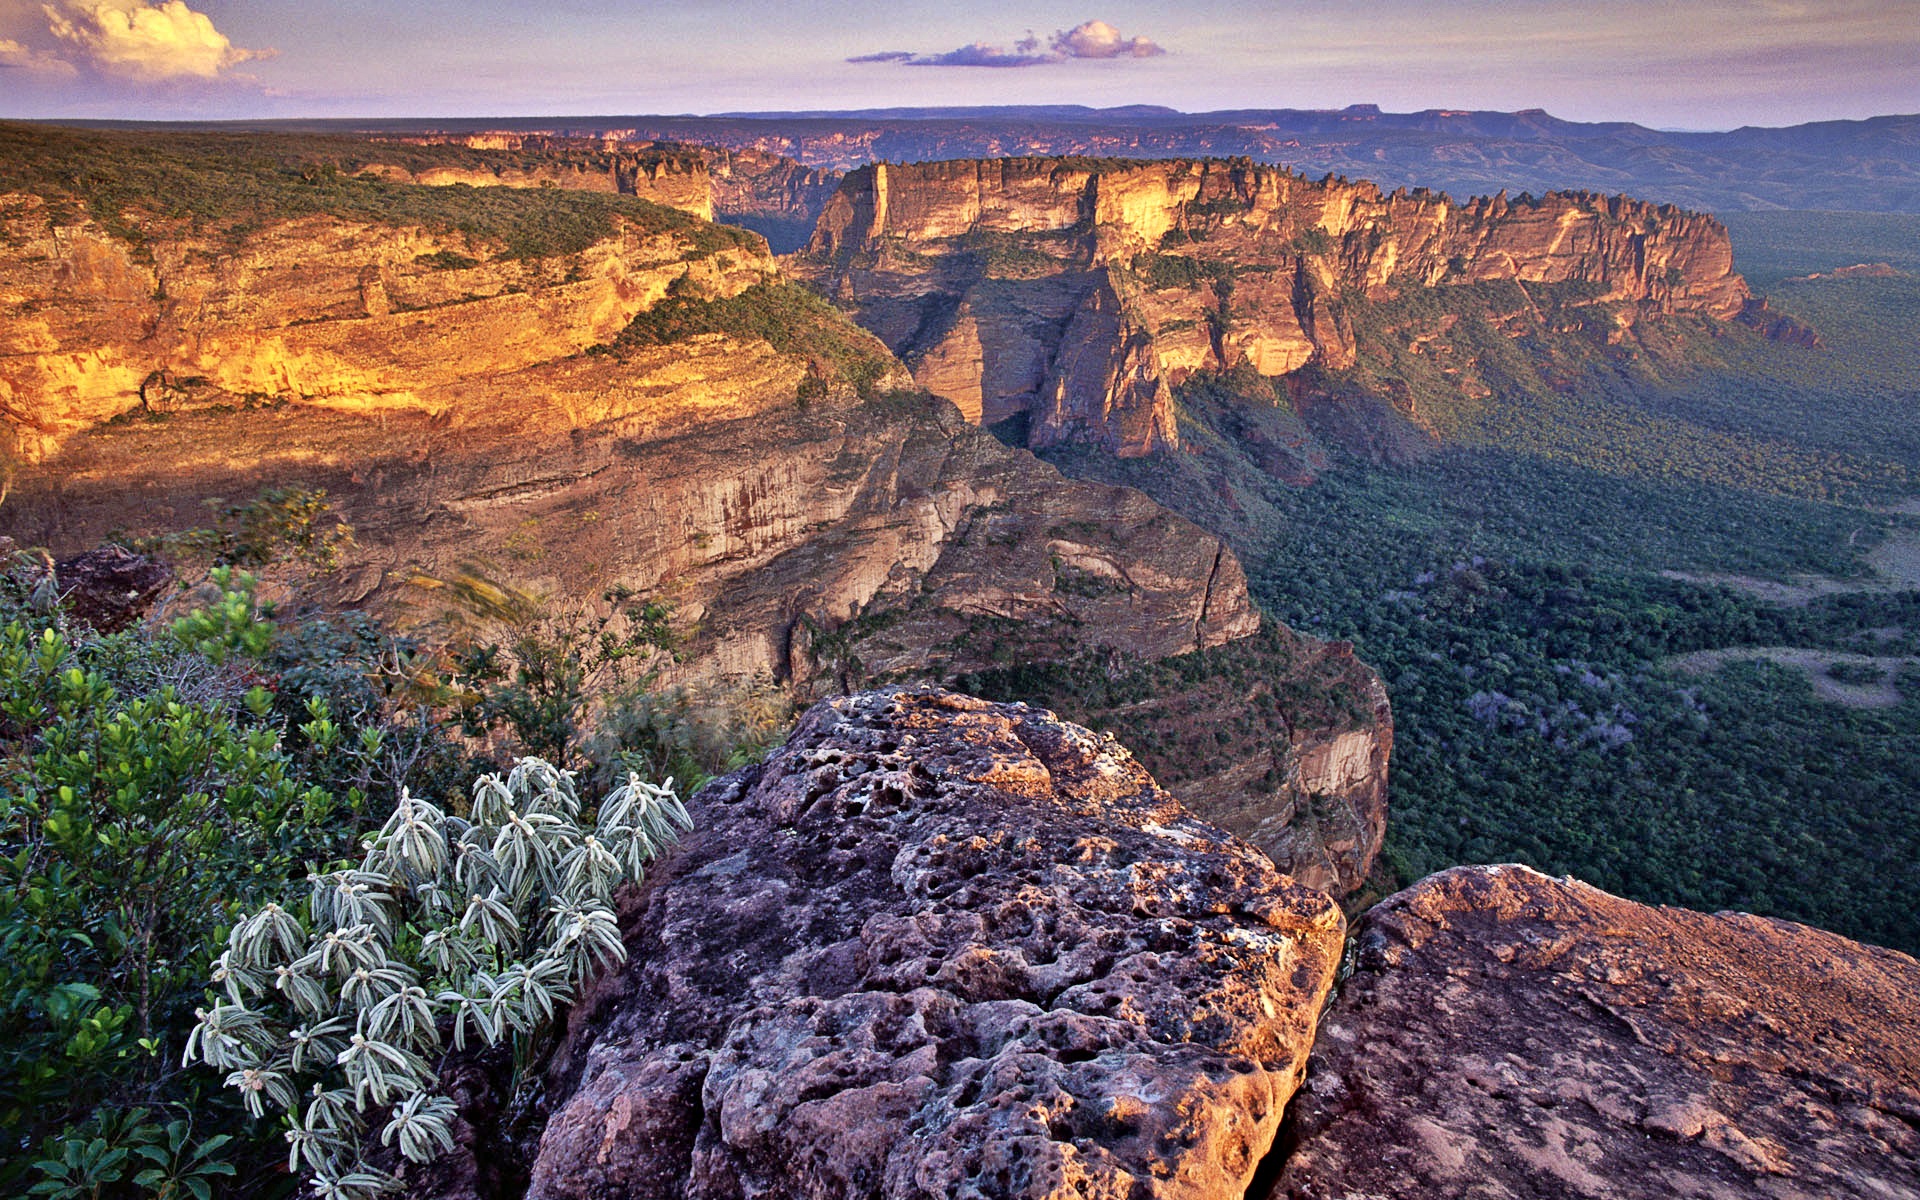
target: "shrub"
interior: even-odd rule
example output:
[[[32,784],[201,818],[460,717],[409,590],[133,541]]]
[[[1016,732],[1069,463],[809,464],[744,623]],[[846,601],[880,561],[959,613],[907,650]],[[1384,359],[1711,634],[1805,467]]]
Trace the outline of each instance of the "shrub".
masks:
[[[513,1039],[521,1063],[583,980],[626,957],[611,904],[615,887],[638,879],[645,865],[692,823],[672,791],[631,777],[604,799],[588,828],[570,775],[539,759],[522,759],[507,776],[485,775],[474,787],[470,820],[451,815],[404,791],[358,867],[314,873],[305,911],[271,903],[236,923],[212,975],[224,996],[198,1016],[185,1056],[221,1071],[256,1118],[275,1108],[290,1116],[288,1168],[312,1175],[314,1194],[331,1199],[377,1196],[395,1181],[363,1159],[371,1112],[386,1114],[378,1139],[412,1162],[427,1162],[452,1147],[453,1101],[437,1092],[438,1062],[449,1050]]]

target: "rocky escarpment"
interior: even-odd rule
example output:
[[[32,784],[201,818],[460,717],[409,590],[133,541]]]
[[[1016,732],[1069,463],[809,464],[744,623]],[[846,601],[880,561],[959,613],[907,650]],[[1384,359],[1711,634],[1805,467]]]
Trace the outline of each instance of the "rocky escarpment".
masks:
[[[910,363],[919,382],[988,425],[1018,417],[1033,448],[1084,440],[1128,456],[1178,444],[1169,386],[1195,371],[1245,365],[1266,376],[1283,376],[1310,364],[1341,370],[1357,361],[1352,304],[1416,289],[1503,282],[1570,288],[1623,323],[1651,313],[1695,313],[1721,319],[1737,317],[1748,298],[1724,229],[1710,217],[1620,197],[1568,192],[1511,200],[1504,194],[1463,203],[1426,191],[1384,193],[1370,183],[1310,179],[1243,160],[1161,161],[1009,159],[871,166],[848,174],[794,269],[816,280]]]
[[[709,220],[715,217],[714,196],[705,154],[698,148],[648,142],[509,134],[485,134],[449,137],[419,136],[396,139],[400,144],[427,146],[457,145],[476,152],[446,163],[372,162],[364,170],[385,180],[431,186],[455,185],[558,188],[634,196]],[[371,147],[366,153],[378,159],[379,150]]]
[[[861,693],[815,707],[772,759],[710,785],[695,799],[696,830],[635,899],[624,927],[632,961],[577,1006],[551,1076],[553,1111],[531,1172],[533,1197],[585,1197],[1213,1197],[1243,1194],[1272,1143],[1340,955],[1343,921],[1331,901],[1280,876],[1260,853],[1185,812],[1115,743],[1036,711],[939,692]]]
[[[1053,468],[1005,447],[936,398],[887,391],[908,381],[883,347],[816,298],[779,281],[757,238],[651,208],[584,249],[520,257],[423,226],[318,215],[261,224],[239,248],[221,232],[143,217],[141,249],[56,197],[17,198],[0,278],[21,301],[0,317],[24,352],[0,357],[0,380],[25,459],[0,510],[0,534],[74,554],[110,535],[160,535],[207,525],[209,512],[277,488],[319,488],[356,535],[335,569],[301,585],[301,598],[365,607],[413,627],[464,614],[456,598],[504,588],[522,613],[631,633],[623,613],[650,604],[652,660],[628,664],[666,684],[772,678],[806,697],[891,679],[946,681],[965,673],[1097,656],[1133,665],[1245,643],[1260,627],[1238,558],[1220,541],[1130,489],[1064,481]],[[1344,866],[1315,880],[1336,888],[1364,871],[1379,847],[1388,723],[1371,671],[1304,648],[1259,660],[1279,695],[1355,694],[1354,704],[1262,703],[1227,776],[1273,782],[1247,793],[1213,787],[1195,797],[1277,852],[1297,825]],[[1371,738],[1365,774],[1317,768],[1323,748]],[[354,182],[401,209],[447,192]],[[487,196],[550,214],[550,191]]]
[[[1887,1197],[1920,1195],[1920,962],[1792,923],[1733,913],[1711,915],[1630,903],[1579,883],[1511,867],[1462,867],[1428,878],[1371,910],[1357,935],[1357,964],[1323,1023],[1307,1083],[1290,1113],[1289,1154],[1270,1195],[1276,1198],[1595,1197]]]
[[[611,130],[599,136],[576,136],[558,133],[500,131],[458,134],[421,134],[374,141],[365,154],[378,159],[381,144],[460,148],[468,152],[454,162],[403,163],[373,162],[364,169],[388,180],[432,185],[546,187],[626,194],[754,230],[766,237],[777,254],[800,249],[811,236],[817,217],[837,190],[842,172],[806,166],[790,158],[749,148],[736,149],[629,138],[628,130]]]
[[[185,229],[164,221],[144,222],[138,244],[38,194],[0,196],[0,408],[19,453],[30,460],[52,453],[71,433],[132,411],[151,413],[212,404],[295,402],[353,411],[410,410],[442,415],[515,372],[567,358],[611,339],[678,282],[712,296],[731,296],[777,272],[757,237],[691,221],[614,218],[605,236],[567,252],[528,256],[456,231],[321,215],[268,223],[237,244],[226,233]]]

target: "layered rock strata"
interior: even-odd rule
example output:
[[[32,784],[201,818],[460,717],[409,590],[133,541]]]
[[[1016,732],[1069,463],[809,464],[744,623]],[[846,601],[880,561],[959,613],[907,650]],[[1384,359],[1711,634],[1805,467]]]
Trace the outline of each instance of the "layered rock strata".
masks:
[[[42,458],[75,431],[135,410],[162,413],[197,403],[294,401],[352,411],[401,410],[446,413],[471,392],[535,365],[566,359],[614,337],[678,281],[712,296],[733,295],[777,271],[758,238],[701,226],[655,231],[620,222],[610,236],[577,252],[536,258],[504,257],[460,234],[324,217],[278,222],[253,232],[240,247],[219,236],[152,228],[138,248],[89,219],[71,221],[39,195],[11,194],[0,203],[0,406],[23,457]]]
[[[631,963],[576,1007],[552,1077],[557,1101],[533,1166],[533,1197],[577,1197],[1205,1197],[1243,1194],[1272,1143],[1339,958],[1344,922],[1330,900],[1279,875],[1260,852],[1186,813],[1115,743],[1038,711],[936,692],[864,692],[815,707],[772,759],[708,786],[695,801],[696,830],[634,900],[625,928]]]
[[[1460,202],[1426,191],[1384,193],[1370,183],[1310,179],[1243,160],[1005,159],[869,166],[847,174],[795,268],[819,282],[913,366],[917,380],[986,424],[1021,417],[1035,449],[1078,439],[1130,456],[1178,445],[1169,385],[1194,371],[1247,365],[1264,375],[1281,377],[1311,363],[1338,370],[1356,362],[1350,303],[1407,289],[1508,281],[1529,285],[1579,285],[1582,302],[1611,305],[1624,321],[1646,313],[1690,313],[1733,319],[1749,298],[1723,227],[1711,217],[1629,199],[1580,193]]]
[[[715,217],[714,192],[705,153],[698,148],[645,142],[514,134],[485,134],[449,137],[417,136],[399,140],[418,145],[457,144],[478,152],[468,162],[420,165],[375,162],[366,171],[390,181],[431,186],[465,185],[477,187],[549,187],[635,196],[709,220]]]
[[[1238,559],[1222,542],[1129,489],[1065,481],[1051,467],[1004,447],[941,401],[902,395],[861,400],[809,346],[714,332],[594,354],[667,294],[721,301],[777,275],[758,239],[681,219],[650,231],[628,227],[578,253],[480,261],[487,248],[417,228],[315,217],[264,224],[242,246],[153,222],[140,249],[55,202],[30,195],[11,199],[0,285],[21,302],[1,313],[0,396],[22,459],[0,518],[0,532],[65,555],[112,535],[180,532],[269,488],[317,487],[356,534],[336,569],[300,584],[301,599],[368,608],[409,625],[470,616],[452,598],[498,586],[552,620],[631,631],[611,596],[645,599],[670,615],[653,660],[629,664],[668,685],[770,677],[809,697],[885,679],[949,680],[960,674],[1097,652],[1142,661],[1217,649],[1260,628]],[[1260,713],[1256,777],[1340,783],[1329,804],[1207,788],[1202,801],[1330,887],[1365,869],[1379,846],[1387,718],[1361,701],[1358,721],[1338,713]],[[1279,686],[1377,688],[1365,668],[1336,669],[1308,654],[1273,665]],[[1358,732],[1380,748],[1365,779],[1315,769],[1324,748]],[[1314,828],[1300,835],[1343,865],[1329,875],[1285,848],[1271,806]],[[817,334],[844,348],[868,339],[827,312]],[[910,382],[896,367],[877,391]]]
[[[1707,914],[1630,903],[1580,883],[1508,866],[1458,868],[1428,878],[1369,911],[1357,935],[1357,964],[1322,1025],[1307,1084],[1294,1103],[1286,1162],[1270,1195],[1287,1200],[1470,1197],[1900,1197],[1920,1195],[1920,962],[1797,924],[1734,913]]]

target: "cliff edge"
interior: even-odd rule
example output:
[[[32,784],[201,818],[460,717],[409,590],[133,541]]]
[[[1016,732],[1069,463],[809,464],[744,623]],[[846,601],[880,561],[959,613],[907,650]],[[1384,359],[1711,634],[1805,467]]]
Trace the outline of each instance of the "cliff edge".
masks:
[[[1505,866],[1456,868],[1428,878],[1370,910],[1358,930],[1355,967],[1321,1026],[1307,1085],[1294,1102],[1285,1163],[1270,1194],[1277,1200],[1539,1196],[1629,1197],[1891,1197],[1920,1195],[1920,962],[1797,924],[1736,913],[1707,914],[1631,903],[1577,882]]]
[[[1730,321],[1751,297],[1736,273],[1726,230],[1710,216],[1626,198],[1584,193],[1485,197],[1461,203],[1427,190],[1384,192],[1370,183],[1308,178],[1245,160],[1134,161],[1068,158],[877,164],[848,173],[792,269],[816,281],[906,360],[920,383],[987,425],[1018,418],[1033,449],[1082,440],[1126,457],[1179,445],[1170,387],[1195,371],[1246,367],[1275,378],[1312,364],[1341,371],[1357,361],[1353,306],[1408,290],[1509,282],[1557,289],[1628,324],[1647,315],[1685,313]]]

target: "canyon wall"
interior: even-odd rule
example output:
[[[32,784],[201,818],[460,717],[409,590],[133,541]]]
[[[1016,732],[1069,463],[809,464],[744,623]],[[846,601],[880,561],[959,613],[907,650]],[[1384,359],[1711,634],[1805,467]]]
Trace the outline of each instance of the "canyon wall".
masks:
[[[630,195],[711,220],[715,217],[714,192],[705,154],[699,148],[604,139],[589,139],[510,134],[483,134],[448,138],[418,136],[398,140],[411,145],[459,145],[478,152],[469,162],[411,166],[377,161],[365,170],[388,181],[434,186],[462,184],[470,186],[547,187]]]
[[[679,279],[715,297],[733,295],[777,272],[759,239],[705,225],[654,229],[618,220],[610,235],[574,253],[518,259],[466,235],[322,216],[269,224],[236,243],[220,235],[155,229],[137,247],[88,218],[67,222],[40,196],[13,194],[0,199],[0,405],[22,458],[43,458],[74,432],[132,411],[161,411],[214,398],[232,402],[288,400],[354,411],[405,409],[439,414],[460,403],[463,393],[537,364],[565,359],[613,338]]]
[[[999,442],[940,399],[888,390],[911,382],[896,364],[863,399],[805,339],[813,331],[891,363],[884,348],[823,305],[782,350],[748,333],[696,332],[662,345],[614,346],[630,319],[661,301],[764,303],[778,269],[757,238],[687,220],[650,230],[625,224],[581,251],[516,259],[462,235],[320,215],[264,224],[239,242],[154,221],[137,245],[36,195],[6,201],[0,397],[17,450],[0,533],[68,555],[113,534],[150,535],[207,525],[209,504],[244,502],[270,487],[319,487],[356,536],[337,568],[274,595],[370,609],[406,626],[433,627],[468,585],[508,588],[563,620],[616,619],[609,594],[656,599],[670,611],[674,647],[642,665],[660,682],[709,686],[760,675],[808,697],[886,679],[946,680],[963,673],[1112,653],[1142,662],[1243,646],[1261,629],[1238,559],[1221,541],[1130,489],[1078,482]],[[1372,673],[1303,639],[1264,672],[1307,693],[1362,693],[1339,711],[1260,711],[1241,756],[1286,787],[1244,794],[1214,786],[1207,800],[1282,856],[1295,841],[1332,852],[1296,855],[1317,884],[1338,891],[1365,873],[1380,843],[1388,721]],[[1358,781],[1317,765],[1323,749],[1358,731],[1380,745],[1372,772]],[[1334,805],[1287,798],[1338,790]]]
[[[1730,320],[1750,300],[1723,227],[1708,216],[1624,198],[1581,193],[1457,202],[1426,191],[1384,193],[1369,183],[1310,179],[1243,160],[1163,161],[1010,159],[871,166],[848,174],[792,269],[816,281],[907,360],[919,382],[986,424],[1022,417],[1031,447],[1085,440],[1127,456],[1177,445],[1169,385],[1197,370],[1247,366],[1266,376],[1284,376],[1312,363],[1338,371],[1356,362],[1352,305],[1417,289],[1504,282],[1568,289],[1627,324],[1646,315],[1684,313]]]

